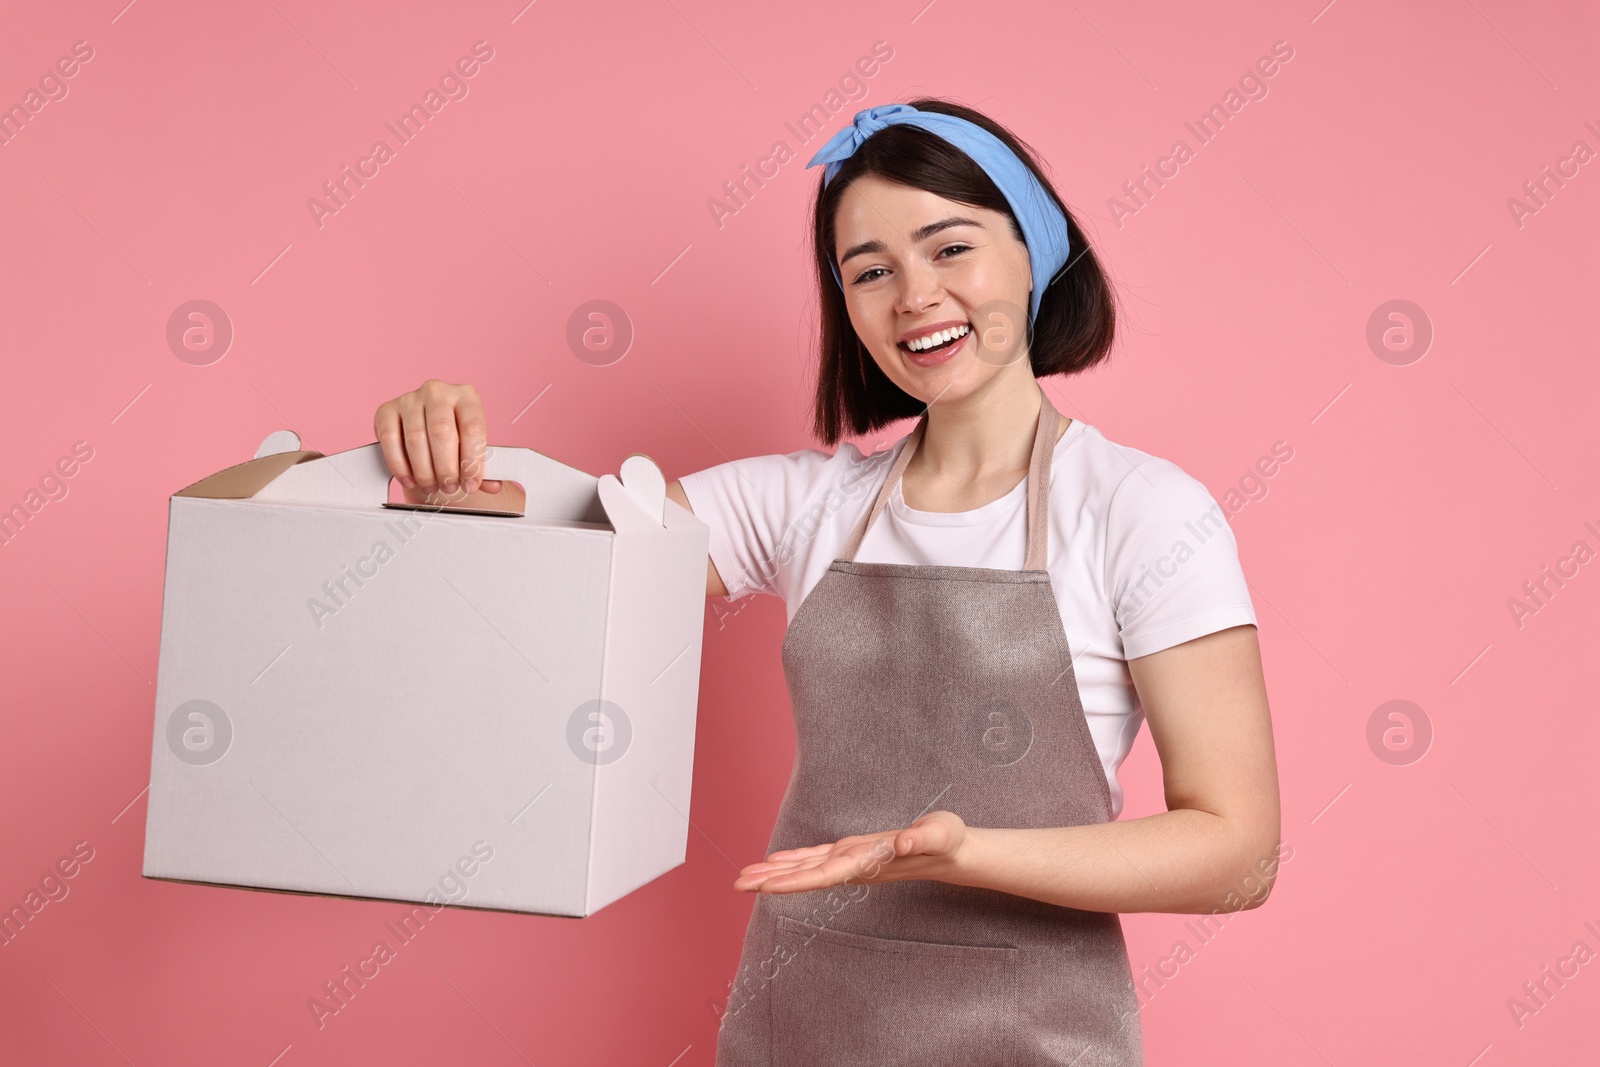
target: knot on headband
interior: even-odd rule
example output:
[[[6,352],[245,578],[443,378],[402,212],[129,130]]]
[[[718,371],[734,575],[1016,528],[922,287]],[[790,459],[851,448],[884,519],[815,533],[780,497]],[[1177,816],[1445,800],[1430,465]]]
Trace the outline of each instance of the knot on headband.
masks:
[[[1030,299],[1029,322],[1036,320],[1043,292],[1068,262],[1070,245],[1066,218],[1026,164],[1011,149],[989,131],[965,119],[941,113],[921,111],[910,104],[895,103],[858,110],[851,124],[838,131],[809,161],[806,168],[825,164],[824,187],[833,180],[841,167],[872,135],[893,124],[915,125],[943,139],[970,157],[989,177],[1005,197],[1016,218],[1028,251],[1034,284]],[[830,267],[842,291],[844,285],[838,266],[830,256]]]
[[[851,125],[839,130],[816,154],[808,164],[808,168],[822,163],[840,162],[852,155],[869,137],[896,121],[891,117],[897,114],[913,113],[922,114],[910,105],[897,103],[868,108],[857,112]],[[835,166],[828,169],[825,181],[830,181],[839,167]]]

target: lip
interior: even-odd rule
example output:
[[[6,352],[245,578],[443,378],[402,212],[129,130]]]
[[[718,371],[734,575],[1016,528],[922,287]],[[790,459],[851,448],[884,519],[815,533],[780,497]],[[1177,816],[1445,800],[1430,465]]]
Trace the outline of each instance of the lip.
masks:
[[[946,329],[969,324],[964,320],[947,320],[924,325],[903,334],[897,341],[897,345],[904,345],[911,339]]]
[[[926,368],[934,367],[945,363],[965,348],[974,336],[974,331],[969,330],[967,334],[954,344],[941,350],[928,354],[910,352],[902,348],[903,353],[908,360],[919,367]]]

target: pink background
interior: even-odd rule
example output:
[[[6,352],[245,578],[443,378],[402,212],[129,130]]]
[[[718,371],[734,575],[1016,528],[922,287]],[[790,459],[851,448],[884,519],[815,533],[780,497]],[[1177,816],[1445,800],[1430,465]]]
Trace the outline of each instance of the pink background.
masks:
[[[0,903],[9,909],[79,840],[95,855],[0,956],[0,1062],[89,1064],[608,1063],[707,1065],[752,899],[729,889],[738,867],[760,858],[790,769],[792,737],[779,658],[784,606],[774,599],[709,604],[688,863],[584,921],[450,909],[319,1031],[306,1000],[371,946],[399,905],[179,885],[140,877],[169,495],[290,426],[324,453],[369,443],[375,406],[433,376],[480,387],[497,443],[534,447],[595,473],[643,450],[673,477],[729,458],[814,446],[805,429],[816,316],[804,216],[820,173],[786,123],[820,102],[879,40],[894,53],[829,122],[829,134],[862,107],[934,93],[984,109],[1041,151],[1119,284],[1126,316],[1114,361],[1087,379],[1048,382],[1055,404],[1118,441],[1173,460],[1222,497],[1282,440],[1294,453],[1231,519],[1258,611],[1282,776],[1287,862],[1272,899],[1201,946],[1182,915],[1124,917],[1136,976],[1187,941],[1195,955],[1147,996],[1142,1015],[1150,1064],[1569,1064],[1600,1046],[1600,963],[1589,962],[1519,1027],[1507,1002],[1583,943],[1600,952],[1595,808],[1598,562],[1589,562],[1520,626],[1507,603],[1581,541],[1600,550],[1594,315],[1600,162],[1589,162],[1520,226],[1507,201],[1580,142],[1600,151],[1592,4],[1206,4],[716,3],[218,3],[108,0],[92,4],[10,4],[0,42],[0,104],[19,100],[80,39],[94,56],[0,153],[0,305],[7,345],[0,507],[11,508],[81,439],[94,456],[0,553],[7,671],[0,805]],[[479,39],[495,54],[427,127],[319,229],[306,205]],[[637,334],[624,359],[596,367],[567,348],[568,316],[594,298],[623,307]],[[196,367],[167,347],[168,316],[197,297],[222,306],[236,333],[223,359]],[[1368,744],[1368,721],[1387,700],[1413,701],[1434,732],[1425,756],[1395,766]],[[1185,129],[1280,40],[1294,54],[1209,145]],[[1435,335],[1392,365],[1368,347],[1368,318],[1396,298],[1419,305]],[[781,139],[797,155],[719,227],[707,203]],[[1196,154],[1133,215],[1107,203],[1182,137]],[[1130,818],[1162,810],[1159,768],[1146,733],[1124,770]]]

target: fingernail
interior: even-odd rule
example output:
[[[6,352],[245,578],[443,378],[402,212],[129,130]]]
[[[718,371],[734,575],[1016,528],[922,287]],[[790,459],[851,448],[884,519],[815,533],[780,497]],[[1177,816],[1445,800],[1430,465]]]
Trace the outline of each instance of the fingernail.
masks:
[[[453,478],[444,482],[444,488],[447,493],[453,493],[457,491],[457,484]]]
[[[414,488],[415,484],[414,480],[409,476],[401,475],[399,479],[402,486],[407,489]]]

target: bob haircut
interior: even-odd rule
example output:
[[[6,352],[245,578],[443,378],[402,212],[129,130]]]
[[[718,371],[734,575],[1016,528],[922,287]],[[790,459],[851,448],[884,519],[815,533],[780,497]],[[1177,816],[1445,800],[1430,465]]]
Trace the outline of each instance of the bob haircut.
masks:
[[[892,124],[875,133],[843,163],[833,182],[819,188],[812,215],[816,274],[820,291],[820,355],[814,406],[813,433],[831,447],[844,436],[866,434],[901,419],[923,414],[927,405],[899,388],[884,374],[860,340],[851,324],[843,291],[831,273],[836,249],[835,219],[840,200],[854,180],[869,173],[955,201],[999,212],[1008,218],[1017,241],[1026,243],[1009,203],[987,174],[966,154],[938,136],[915,126]],[[1116,315],[1111,285],[1081,228],[1042,171],[1031,149],[1000,125],[975,110],[935,97],[909,101],[915,109],[961,117],[991,132],[1022,160],[1066,217],[1072,254],[1065,268],[1046,286],[1036,321],[1029,324],[1027,344],[1034,377],[1077,374],[1108,358],[1113,341]]]

